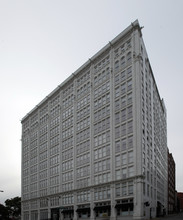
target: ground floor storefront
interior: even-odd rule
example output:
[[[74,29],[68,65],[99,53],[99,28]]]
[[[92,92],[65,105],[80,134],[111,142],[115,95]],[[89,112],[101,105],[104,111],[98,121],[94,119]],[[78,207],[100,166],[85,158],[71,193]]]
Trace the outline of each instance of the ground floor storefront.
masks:
[[[123,200],[118,200],[114,206],[110,201],[95,203],[93,207],[90,206],[90,204],[85,204],[76,206],[76,207],[72,206],[68,206],[56,207],[50,209],[43,209],[26,212],[23,213],[23,219],[26,220],[82,220],[86,219],[95,220],[119,220],[132,219],[133,217],[133,199],[127,199]]]

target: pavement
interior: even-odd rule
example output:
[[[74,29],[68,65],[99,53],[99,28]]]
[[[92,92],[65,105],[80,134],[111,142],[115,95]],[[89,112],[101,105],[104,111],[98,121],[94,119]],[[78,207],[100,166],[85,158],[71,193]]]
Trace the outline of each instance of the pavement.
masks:
[[[172,220],[177,220],[178,219],[183,220],[183,212],[179,213],[169,215],[162,217],[158,217],[151,219],[154,220],[167,220],[165,219],[169,220],[167,219]]]

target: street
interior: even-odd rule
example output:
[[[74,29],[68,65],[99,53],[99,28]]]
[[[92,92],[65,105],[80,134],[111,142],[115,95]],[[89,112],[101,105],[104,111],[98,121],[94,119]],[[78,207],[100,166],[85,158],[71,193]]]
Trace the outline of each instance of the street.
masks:
[[[156,218],[155,220],[183,220],[183,212],[180,212],[182,213],[170,215],[165,217]]]

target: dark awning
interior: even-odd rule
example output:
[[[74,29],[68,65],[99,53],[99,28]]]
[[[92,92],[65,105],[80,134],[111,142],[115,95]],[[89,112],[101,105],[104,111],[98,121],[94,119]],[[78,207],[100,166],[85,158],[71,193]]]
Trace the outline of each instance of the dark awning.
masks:
[[[60,211],[63,213],[71,213],[75,211],[71,209],[70,209],[64,209]]]
[[[133,207],[133,203],[119,203],[121,204],[116,204],[115,207],[116,208],[129,207]]]
[[[105,205],[107,206],[98,206],[94,207],[94,210],[100,210],[107,209],[111,209],[111,206],[109,205]]]
[[[81,207],[83,208],[79,208],[75,211],[78,212],[90,212],[90,208],[88,207]]]

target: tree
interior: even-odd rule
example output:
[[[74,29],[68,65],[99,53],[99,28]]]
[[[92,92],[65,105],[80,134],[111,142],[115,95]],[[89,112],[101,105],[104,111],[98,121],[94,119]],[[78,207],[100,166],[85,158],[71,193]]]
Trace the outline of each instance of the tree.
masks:
[[[20,217],[21,213],[21,198],[19,197],[13,197],[15,198],[7,199],[5,202],[5,204],[9,214],[9,218],[12,219],[18,219]]]
[[[7,209],[4,205],[0,204],[0,220],[8,220],[9,218],[9,214]]]

